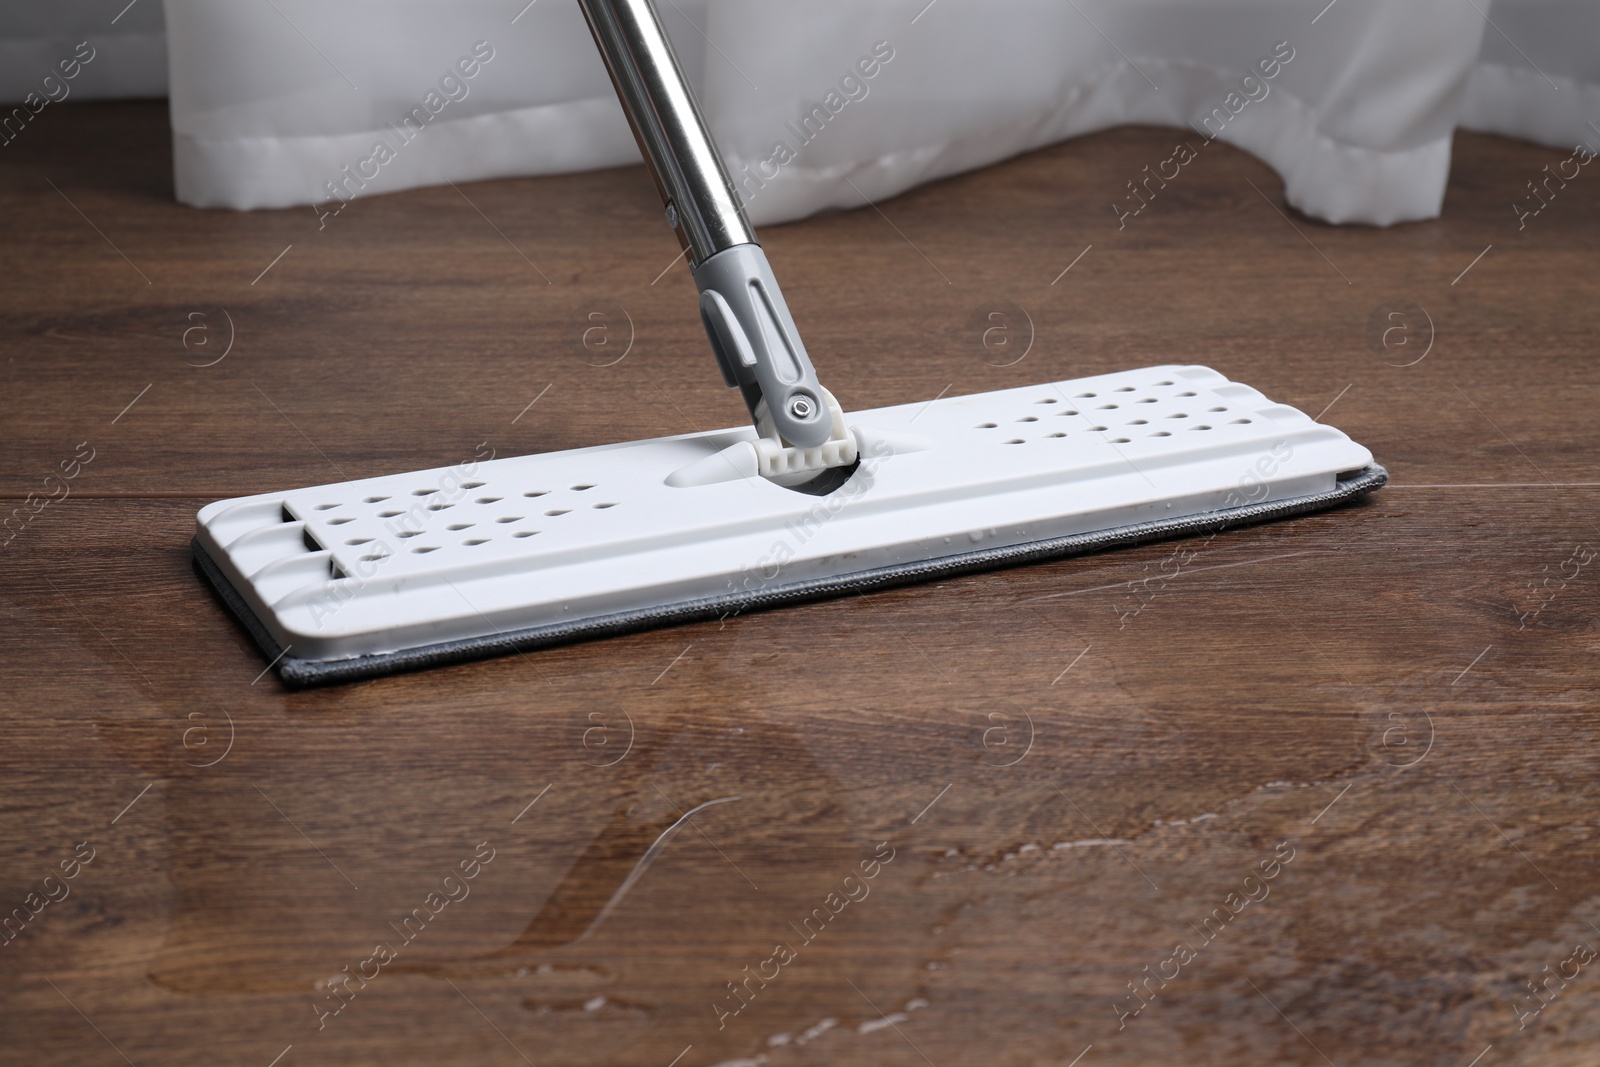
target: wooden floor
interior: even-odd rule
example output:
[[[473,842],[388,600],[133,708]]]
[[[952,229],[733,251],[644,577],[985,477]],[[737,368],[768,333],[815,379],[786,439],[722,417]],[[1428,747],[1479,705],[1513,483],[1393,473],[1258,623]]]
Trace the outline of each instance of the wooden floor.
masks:
[[[1560,151],[1462,134],[1442,219],[1385,230],[1319,225],[1283,205],[1280,181],[1254,158],[1215,144],[1120,231],[1111,204],[1143,167],[1171,156],[1175,132],[1134,128],[1092,136],[858,211],[763,232],[823,379],[853,409],[1178,361],[1205,363],[1348,431],[1394,476],[1367,504],[1216,537],[1174,578],[1158,545],[330,689],[288,693],[190,566],[195,510],[227,496],[452,464],[486,441],[502,456],[738,424],[743,409],[713,371],[685,271],[642,169],[474,184],[360,201],[321,225],[312,209],[236,214],[175,206],[162,104],[53,107],[0,154],[4,495],[18,531],[0,553],[0,913],[18,909],[0,951],[0,1062],[42,1064],[878,1065],[1592,1065],[1600,1055],[1600,514],[1600,177],[1578,178],[1519,233],[1511,203]],[[1012,348],[984,347],[990,312],[1006,314]]]

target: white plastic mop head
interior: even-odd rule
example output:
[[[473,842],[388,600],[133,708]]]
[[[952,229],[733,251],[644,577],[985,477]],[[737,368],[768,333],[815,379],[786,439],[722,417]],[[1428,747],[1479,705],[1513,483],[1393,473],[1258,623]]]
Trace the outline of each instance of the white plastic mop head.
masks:
[[[200,511],[194,549],[198,564],[290,685],[336,682],[670,624],[1228,527],[1329,507],[1381,487],[1388,477],[1366,449],[1336,430],[1203,366],[1162,367],[858,412],[845,421],[858,461],[830,492],[800,491],[764,476],[763,442],[752,426],[506,459],[215,502]]]

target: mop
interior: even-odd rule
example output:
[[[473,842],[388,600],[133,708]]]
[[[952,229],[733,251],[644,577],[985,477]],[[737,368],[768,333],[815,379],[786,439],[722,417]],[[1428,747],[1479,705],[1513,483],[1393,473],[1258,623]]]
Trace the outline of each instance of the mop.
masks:
[[[290,686],[339,682],[1081,553],[1285,517],[1348,502],[1384,485],[1388,474],[1348,436],[1205,366],[1169,365],[847,413],[819,380],[650,0],[579,0],[697,282],[701,317],[723,380],[742,394],[753,425],[514,458],[472,458],[451,467],[219,501],[199,511],[193,549],[198,567]]]

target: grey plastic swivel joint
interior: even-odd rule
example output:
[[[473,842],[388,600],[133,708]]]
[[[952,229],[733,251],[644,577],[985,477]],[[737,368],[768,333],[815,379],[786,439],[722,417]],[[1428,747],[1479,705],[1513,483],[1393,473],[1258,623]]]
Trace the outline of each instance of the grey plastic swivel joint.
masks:
[[[753,417],[762,399],[775,428],[787,443],[804,449],[819,446],[828,439],[833,425],[815,372],[761,246],[746,244],[724,250],[695,267],[694,278],[700,289],[700,313],[727,386],[740,388]]]

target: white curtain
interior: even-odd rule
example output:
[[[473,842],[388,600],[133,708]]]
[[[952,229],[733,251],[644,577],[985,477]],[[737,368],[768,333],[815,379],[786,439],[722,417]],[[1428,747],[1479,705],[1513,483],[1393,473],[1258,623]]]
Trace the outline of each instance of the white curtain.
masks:
[[[1600,144],[1600,6],[1589,0],[1090,0],[656,0],[755,223],[790,220],[827,208],[855,208],[925,182],[1077,135],[1126,123],[1169,125],[1195,151],[1213,136],[1251,152],[1280,172],[1293,205],[1326,221],[1386,224],[1435,216],[1441,208],[1454,128],[1487,130],[1563,148]],[[432,183],[593,168],[633,162],[638,154],[574,0],[165,0],[177,197],[196,206],[241,209],[324,203]],[[1131,190],[1111,190],[1108,213],[1136,205]],[[1183,161],[1177,154],[1149,161],[1169,177]]]
[[[0,0],[0,104],[38,106],[41,112],[51,104],[68,100],[165,96],[167,92],[167,54],[161,4],[155,0],[75,0],[71,2],[31,0]]]
[[[1556,148],[1600,147],[1600,4],[1592,0],[1501,0],[1487,11],[1494,24],[1485,34],[1483,50],[1473,70],[1462,105],[1458,126],[1527,139]]]

